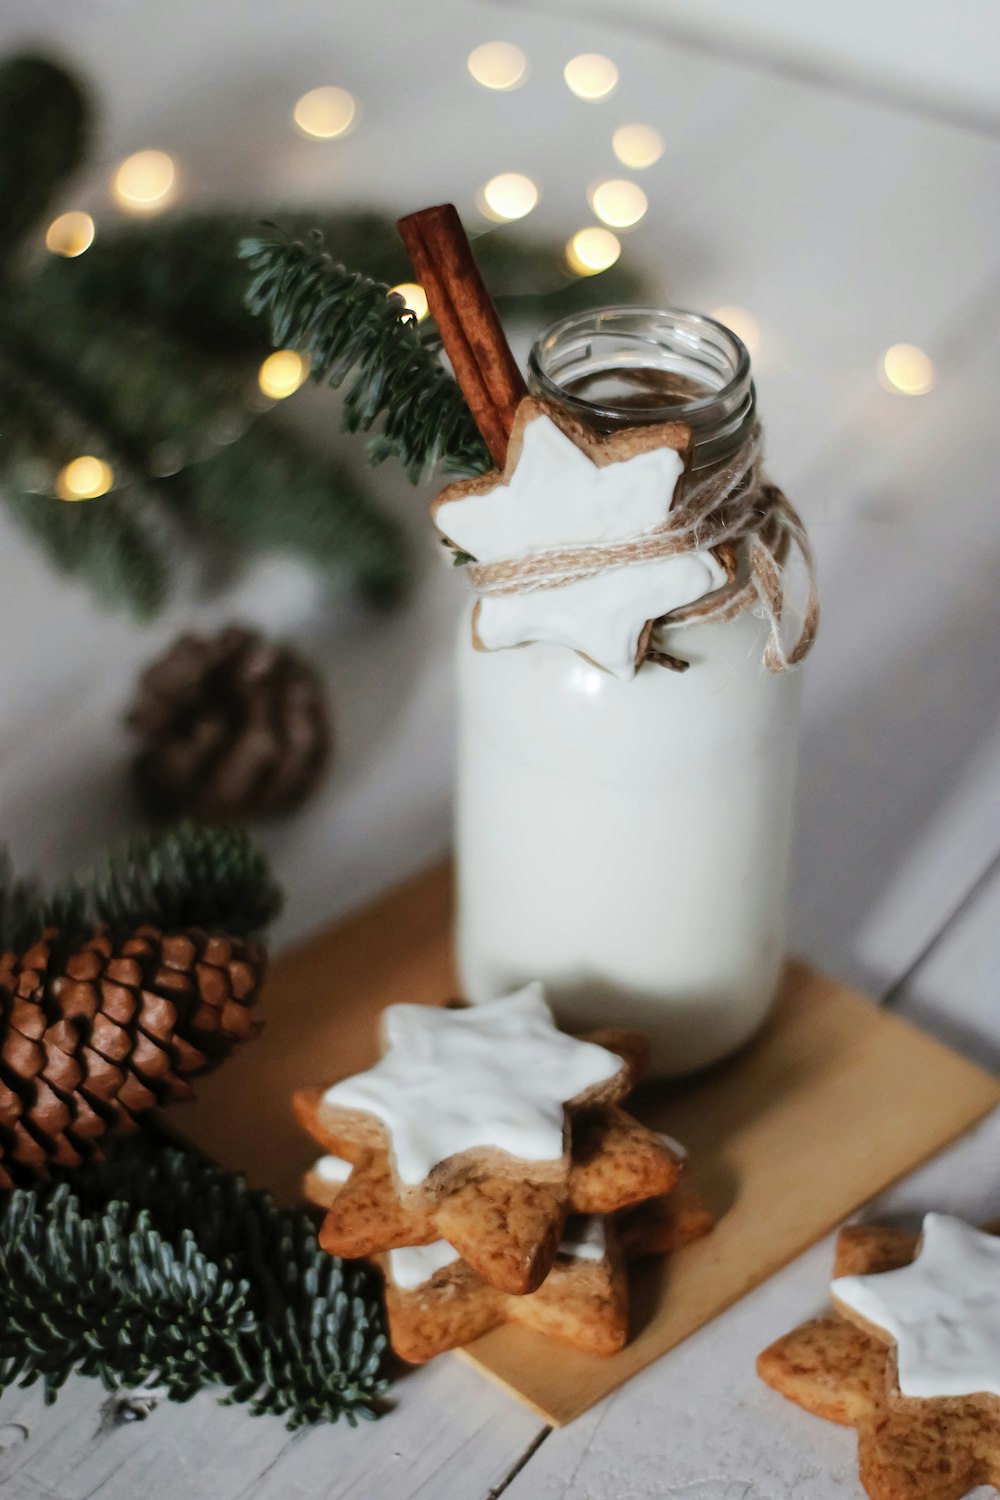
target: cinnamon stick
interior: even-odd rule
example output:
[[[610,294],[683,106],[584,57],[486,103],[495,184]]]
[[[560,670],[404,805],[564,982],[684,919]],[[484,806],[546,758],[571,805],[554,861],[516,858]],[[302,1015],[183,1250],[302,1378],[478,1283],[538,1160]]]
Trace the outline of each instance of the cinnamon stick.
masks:
[[[479,430],[497,467],[503,467],[517,407],[528,390],[517,366],[456,209],[450,203],[425,209],[400,219],[397,226],[409,254],[417,280],[421,284],[457,380]]]

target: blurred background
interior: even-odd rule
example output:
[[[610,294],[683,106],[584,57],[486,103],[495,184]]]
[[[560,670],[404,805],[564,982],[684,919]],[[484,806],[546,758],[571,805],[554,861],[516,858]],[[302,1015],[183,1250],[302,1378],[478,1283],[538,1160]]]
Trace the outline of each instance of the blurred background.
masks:
[[[710,311],[735,328],[752,352],[772,474],[803,512],[816,543],[826,620],[809,665],[792,943],[812,958],[876,990],[911,964],[1000,850],[1000,631],[998,466],[1000,101],[995,88],[1000,22],[990,0],[919,1],[859,0],[820,9],[778,0],[615,0],[615,4],[284,0],[177,0],[168,7],[128,0],[6,0],[0,30],[4,71],[0,418],[0,830],[24,870],[58,875],[140,820],[128,773],[136,735],[125,724],[140,674],[185,630],[210,632],[236,620],[292,645],[318,670],[331,706],[335,744],[322,779],[302,808],[259,825],[289,897],[279,936],[290,941],[428,862],[448,845],[452,718],[450,654],[463,589],[437,558],[425,512],[433,489],[412,486],[391,461],[370,469],[364,436],[342,434],[339,397],[306,384],[301,360],[271,358],[266,326],[242,310],[249,274],[234,247],[267,219],[298,235],[319,224],[333,257],[392,286],[410,280],[392,220],[431,202],[453,199],[465,219],[520,356],[544,324],[579,305],[642,300]],[[60,71],[10,69],[27,54]]]

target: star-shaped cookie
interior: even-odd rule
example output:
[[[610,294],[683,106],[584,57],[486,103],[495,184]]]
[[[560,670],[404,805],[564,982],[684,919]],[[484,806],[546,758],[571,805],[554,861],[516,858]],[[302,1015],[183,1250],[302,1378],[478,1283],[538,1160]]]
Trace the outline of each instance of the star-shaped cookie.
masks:
[[[354,1169],[330,1208],[319,1239],[329,1252],[350,1258],[447,1239],[480,1277],[518,1296],[538,1287],[552,1265],[567,1212],[607,1212],[669,1190],[681,1172],[681,1160],[659,1138],[617,1107],[636,1081],[642,1047],[629,1033],[603,1032],[578,1040],[557,1031],[537,985],[489,1005],[453,1010],[391,1006],[387,1019],[388,1053],[375,1068],[333,1087],[298,1090],[292,1101],[299,1120],[327,1151],[352,1163]],[[428,1167],[423,1177],[399,1172],[399,1132],[415,1135],[415,1153],[404,1158],[411,1167]],[[401,1030],[392,1011],[424,1011],[424,1026],[408,1015]],[[525,1131],[533,1110],[539,1117],[537,1135]]]
[[[628,1289],[624,1257],[612,1223],[595,1216],[568,1220],[553,1265],[541,1286],[531,1294],[516,1297],[485,1283],[444,1241],[412,1250],[394,1250],[377,1257],[384,1275],[386,1308],[392,1348],[409,1363],[422,1363],[447,1350],[468,1344],[501,1323],[516,1322],[593,1354],[610,1355],[623,1347],[628,1333]]]
[[[1000,1486],[1000,1397],[990,1392],[955,1395],[904,1395],[900,1389],[895,1342],[887,1328],[868,1321],[877,1304],[879,1317],[897,1316],[901,1268],[920,1265],[921,1238],[901,1230],[856,1225],[841,1232],[837,1243],[833,1289],[842,1311],[804,1323],[760,1354],[757,1371],[769,1385],[813,1414],[857,1429],[860,1479],[871,1500],[959,1500],[982,1483]],[[948,1335],[948,1324],[955,1316],[953,1259],[944,1281],[925,1264],[918,1298],[933,1294],[935,1280],[941,1294],[933,1304],[926,1301],[922,1335],[907,1317],[904,1340],[925,1345],[918,1363],[921,1381],[927,1376],[927,1348],[933,1349],[931,1368],[944,1373],[938,1383],[948,1384],[954,1358],[938,1363],[941,1347],[965,1346],[970,1321],[966,1307]],[[999,1288],[988,1281],[984,1317],[991,1323]],[[889,1289],[874,1301],[873,1285],[884,1278]],[[930,1215],[924,1237],[939,1241]],[[844,1294],[855,1304],[865,1303],[865,1314],[850,1310]],[[937,1250],[932,1248],[932,1261],[940,1264]]]
[[[706,1235],[715,1221],[701,1200],[682,1186],[614,1216],[578,1215],[567,1221],[552,1269],[538,1290],[521,1298],[499,1291],[478,1277],[446,1241],[393,1250],[374,1257],[384,1273],[391,1343],[399,1356],[416,1364],[469,1342],[503,1322],[516,1322],[595,1354],[611,1354],[624,1345],[628,1321],[628,1289],[623,1262],[667,1254]],[[338,1157],[321,1157],[305,1177],[306,1199],[327,1209],[351,1173],[350,1165]]]
[[[574,553],[589,567],[599,548],[610,563],[608,549],[649,537],[664,526],[689,461],[690,430],[678,422],[631,428],[606,437],[591,432],[549,404],[527,396],[518,407],[503,475],[489,474],[447,486],[432,508],[435,521],[444,538],[477,565],[505,571],[510,563],[531,573],[530,588],[482,587],[473,618],[474,640],[481,649],[494,650],[543,640],[574,648],[619,678],[630,679],[648,651],[654,621],[722,586],[728,570],[711,550],[616,562],[586,576],[568,576],[565,559]]]
[[[831,1293],[835,1306],[864,1329],[896,1345],[898,1383],[902,1395],[912,1397],[966,1396],[987,1393],[1000,1397],[1000,1240],[952,1216],[930,1213],[924,1218],[919,1252],[911,1264],[891,1272],[840,1277],[833,1282]]]

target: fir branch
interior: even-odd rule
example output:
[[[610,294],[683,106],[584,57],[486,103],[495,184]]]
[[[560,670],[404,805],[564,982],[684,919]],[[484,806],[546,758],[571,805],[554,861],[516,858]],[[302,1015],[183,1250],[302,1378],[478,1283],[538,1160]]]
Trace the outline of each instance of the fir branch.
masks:
[[[65,881],[47,895],[35,882],[15,881],[7,855],[0,855],[0,950],[24,950],[48,927],[58,928],[65,943],[87,934],[100,923],[121,934],[147,923],[169,930],[197,927],[243,936],[256,935],[274,919],[282,904],[282,894],[271,875],[266,858],[242,829],[216,829],[189,820],[164,830],[137,834],[103,856],[88,874]]]
[[[233,253],[238,239],[259,217],[229,211],[106,227],[84,257],[24,257],[24,276],[6,274],[59,184],[82,158],[90,131],[89,105],[79,82],[57,64],[24,57],[0,63],[0,406],[4,418],[0,468],[5,503],[60,570],[86,580],[100,598],[148,619],[170,595],[179,541],[191,541],[206,568],[241,560],[251,548],[277,548],[350,570],[377,603],[397,599],[410,573],[403,531],[371,501],[354,473],[335,459],[325,459],[272,418],[252,420],[253,365],[269,348],[264,323],[244,306],[244,277]],[[406,254],[387,216],[357,209],[318,218],[345,263],[365,265],[374,280],[342,274],[338,298],[352,307],[335,379],[351,376],[346,425],[369,432],[385,415],[385,429],[372,443],[373,458],[399,453],[412,474],[439,462],[459,473],[487,467],[485,452],[454,382],[439,360],[431,329],[411,327],[401,305],[385,289],[407,275]],[[536,324],[595,301],[641,301],[641,284],[619,265],[595,278],[567,277],[559,244],[525,236],[520,228],[481,236],[476,254],[501,307],[513,307]],[[90,451],[112,463],[116,485],[97,501],[71,506],[52,500],[54,475],[71,458]],[[330,262],[312,245],[260,248],[263,255],[298,257],[294,277],[324,304]],[[287,215],[289,231],[303,240],[316,216],[298,210]],[[306,323],[311,315],[302,301],[297,314]]]
[[[0,267],[5,267],[20,247],[21,240],[40,218],[60,185],[82,161],[89,140],[90,113],[85,96],[73,77],[57,66],[38,57],[12,57],[0,64]]]
[[[415,482],[441,465],[451,472],[473,474],[491,468],[489,456],[455,380],[443,367],[434,335],[422,332],[402,299],[384,284],[336,264],[322,248],[322,236],[314,232],[308,244],[298,241],[246,239],[238,251],[254,273],[246,301],[252,312],[268,315],[273,344],[309,354],[313,379],[338,387],[353,376],[345,395],[345,424],[350,431],[368,431],[382,417],[385,424],[370,448],[373,462],[394,454]]]
[[[225,1387],[222,1403],[246,1403],[251,1413],[285,1414],[290,1428],[344,1416],[349,1423],[377,1415],[386,1384],[383,1368],[386,1343],[373,1274],[359,1265],[347,1265],[320,1250],[312,1223],[304,1213],[279,1210],[269,1197],[187,1151],[165,1148],[142,1135],[130,1141],[111,1141],[107,1161],[82,1167],[67,1181],[11,1192],[0,1217],[0,1388],[42,1380],[49,1403],[72,1373],[99,1376],[111,1390],[156,1382],[175,1400],[186,1400],[207,1385]]]
[[[182,341],[205,358],[262,358],[271,347],[264,323],[245,306],[246,277],[234,254],[241,239],[259,234],[262,213],[222,210],[105,225],[89,252],[77,258],[46,257],[34,282],[41,314],[55,298],[73,319],[87,309],[151,324]],[[476,256],[500,313],[519,317],[538,329],[547,322],[583,308],[616,303],[640,304],[650,296],[646,279],[623,261],[594,277],[574,276],[567,271],[562,242],[534,234],[522,224],[489,230],[476,238]],[[391,217],[360,207],[304,210],[291,207],[280,209],[281,230],[286,239],[307,241],[315,227],[343,264],[363,266],[370,277],[389,286],[413,278],[407,255]]]
[[[24,289],[18,312],[19,323],[37,328],[47,323],[44,350],[34,353],[32,367],[45,355],[53,364],[53,378],[71,370],[76,390],[90,399],[95,414],[116,434],[141,473],[166,472],[210,456],[223,442],[235,439],[250,420],[252,399],[258,395],[254,369],[243,360],[221,357],[207,359],[170,330],[135,312],[127,314],[112,307],[92,307],[79,301],[78,288],[71,279],[49,279]]]
[[[242,359],[204,358],[179,339],[140,318],[76,306],[68,281],[26,295],[22,317],[51,323],[46,350],[26,353],[20,365],[37,373],[44,367],[51,404],[57,409],[85,388],[95,423],[103,416],[102,436],[74,450],[108,456],[121,479],[137,472],[169,471],[145,484],[131,484],[126,498],[115,489],[97,503],[68,507],[38,500],[28,518],[54,546],[67,532],[82,545],[61,550],[64,567],[86,573],[103,594],[121,578],[113,543],[120,542],[122,564],[131,561],[135,537],[148,538],[152,557],[160,564],[156,590],[143,588],[149,569],[138,569],[129,599],[136,614],[147,614],[160,603],[170,581],[168,540],[198,542],[200,555],[230,565],[257,551],[276,550],[305,557],[319,567],[352,575],[368,598],[381,606],[399,600],[411,579],[411,559],[402,527],[379,507],[344,462],[320,452],[276,418],[264,419],[248,407],[253,377]],[[50,454],[53,473],[74,430],[61,422],[45,442],[34,423],[34,455]],[[0,472],[16,483],[22,468],[19,445],[0,450]],[[112,420],[119,436],[114,451],[110,448]],[[0,382],[5,356],[0,344]]]
[[[79,372],[8,319],[0,321],[0,405],[4,414],[4,441],[0,448],[0,476],[5,486],[4,501],[19,525],[34,537],[60,572],[85,577],[100,599],[129,608],[136,619],[149,619],[164,605],[170,573],[152,513],[149,489],[137,481],[130,455],[121,448],[104,411],[96,404],[93,391],[80,391]],[[81,453],[95,453],[111,462],[119,487],[95,502],[70,504],[54,499],[53,486],[58,468]]]
[[[31,946],[46,928],[56,927],[71,934],[87,933],[93,924],[88,909],[88,898],[82,887],[68,882],[57,892],[46,893],[38,881],[16,878],[8,851],[0,848],[0,952],[22,952]]]
[[[64,504],[49,496],[10,488],[3,499],[15,521],[32,536],[60,572],[84,579],[105,604],[126,607],[137,620],[149,620],[163,607],[168,591],[168,570],[162,552],[137,514],[136,491],[101,497],[99,501],[75,505]]]
[[[352,468],[335,456],[324,453],[274,417],[251,426],[238,441],[224,447],[194,469],[163,481],[162,493],[171,513],[190,531],[237,552],[275,552],[307,558],[318,568],[350,574],[369,602],[383,608],[404,598],[412,578],[412,556],[401,526],[372,502]]]
[[[168,930],[195,926],[245,936],[259,932],[273,920],[282,905],[282,892],[272,879],[266,858],[244,830],[215,828],[187,820],[161,831],[139,833],[108,853],[80,884],[97,920],[115,929],[127,930],[149,922]]]

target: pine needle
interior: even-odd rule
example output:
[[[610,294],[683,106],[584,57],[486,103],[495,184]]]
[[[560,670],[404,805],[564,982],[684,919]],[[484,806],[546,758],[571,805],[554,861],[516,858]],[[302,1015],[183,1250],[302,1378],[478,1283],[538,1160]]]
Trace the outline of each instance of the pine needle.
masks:
[[[139,833],[106,855],[85,880],[97,919],[115,928],[129,929],[151,921],[165,928],[196,926],[221,929],[240,937],[261,931],[274,919],[282,903],[282,893],[271,877],[267,860],[244,829],[217,829],[188,819],[163,830]]]
[[[207,1386],[222,1386],[221,1402],[246,1404],[251,1414],[284,1414],[288,1428],[345,1417],[350,1424],[380,1414],[386,1343],[375,1277],[367,1268],[338,1261],[321,1250],[306,1213],[278,1209],[269,1196],[193,1154],[141,1136],[108,1144],[108,1160],[79,1168],[71,1179],[10,1193],[0,1212],[0,1388],[42,1382],[49,1403],[72,1373],[101,1377],[112,1390],[156,1384],[175,1400],[186,1400]]]
[[[149,923],[168,930],[199,927],[245,937],[259,932],[273,920],[281,906],[282,894],[272,877],[266,859],[244,830],[216,828],[186,820],[163,830],[139,833],[104,855],[87,875],[66,881],[47,894],[35,883],[15,880],[8,860],[0,859],[0,949],[24,950],[48,927],[57,927],[65,941],[88,933],[99,923],[121,932]]]
[[[241,241],[239,253],[255,273],[246,297],[250,311],[268,316],[273,344],[309,355],[312,378],[338,388],[350,378],[345,397],[345,424],[350,431],[368,431],[382,418],[383,426],[369,448],[373,463],[393,454],[416,483],[440,466],[450,472],[469,474],[487,471],[492,463],[456,381],[441,362],[437,337],[433,330],[422,331],[401,297],[384,284],[337,264],[323,249],[322,235],[316,230],[308,241],[252,238]]]

